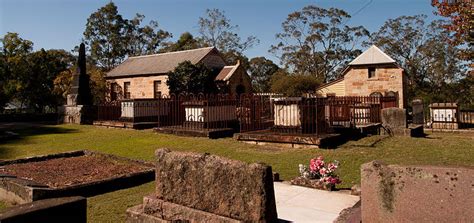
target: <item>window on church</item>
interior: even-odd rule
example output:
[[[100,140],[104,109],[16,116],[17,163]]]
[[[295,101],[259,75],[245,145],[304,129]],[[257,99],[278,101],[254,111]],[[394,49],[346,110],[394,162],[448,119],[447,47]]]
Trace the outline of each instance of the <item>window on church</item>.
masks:
[[[119,89],[119,85],[116,83],[112,83],[111,85],[111,89],[110,93],[111,101],[116,101],[118,98]]]
[[[154,81],[154,86],[153,84],[154,88],[154,98],[160,98],[161,96],[161,82],[159,79],[158,81]]]
[[[379,92],[374,92],[369,95],[371,97],[382,97],[383,95]]]
[[[130,99],[131,97],[130,86],[130,82],[124,82],[124,99]]]
[[[376,68],[374,67],[369,67],[368,70],[368,78],[374,78],[375,76]]]

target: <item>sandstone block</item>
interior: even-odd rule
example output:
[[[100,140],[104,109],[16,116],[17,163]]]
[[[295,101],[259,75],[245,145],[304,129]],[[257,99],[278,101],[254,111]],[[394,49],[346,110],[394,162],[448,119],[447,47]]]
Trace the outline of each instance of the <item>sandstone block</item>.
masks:
[[[156,198],[168,202],[177,204],[222,216],[247,222],[273,222],[277,221],[277,216],[271,167],[263,164],[249,164],[208,154],[173,152],[165,149],[161,149],[156,151]]]
[[[378,161],[374,161],[369,163],[362,165],[361,174],[361,180],[362,222],[471,222],[474,217],[474,168],[421,166],[400,166],[392,165],[388,166]]]

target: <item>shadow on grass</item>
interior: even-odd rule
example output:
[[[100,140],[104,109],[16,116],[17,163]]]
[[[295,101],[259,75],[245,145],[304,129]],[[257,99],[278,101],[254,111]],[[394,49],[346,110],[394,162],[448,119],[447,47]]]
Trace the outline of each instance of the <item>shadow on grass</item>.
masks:
[[[367,134],[363,134],[353,129],[338,129],[337,133],[341,135],[340,136],[331,141],[327,144],[320,148],[325,149],[337,149],[343,147],[348,143],[355,141],[357,141],[370,136],[372,135]],[[375,147],[375,142],[374,144],[369,146],[370,147]]]
[[[27,142],[29,137],[34,136],[40,135],[61,134],[65,134],[79,132],[78,130],[74,129],[70,129],[54,125],[49,125],[37,123],[10,123],[6,124],[4,123],[0,123],[0,134],[5,135],[7,134],[4,132],[14,133],[16,136],[2,138],[0,141],[0,159],[11,158],[16,157],[15,151],[11,149],[6,147],[8,145],[19,144]]]
[[[32,136],[38,135],[55,134],[59,134],[74,133],[79,131],[75,129],[70,129],[53,125],[31,125],[33,126],[11,128],[13,129],[9,130],[11,131],[18,134],[18,137],[17,137],[11,140],[20,140],[27,137]],[[2,144],[1,141],[0,144]]]

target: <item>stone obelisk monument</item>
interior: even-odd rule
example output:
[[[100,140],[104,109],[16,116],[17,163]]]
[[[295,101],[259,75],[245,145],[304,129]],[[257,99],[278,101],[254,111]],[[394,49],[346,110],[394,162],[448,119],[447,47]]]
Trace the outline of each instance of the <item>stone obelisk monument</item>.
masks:
[[[69,92],[67,96],[67,104],[59,107],[59,122],[65,123],[86,124],[91,124],[96,116],[96,110],[92,102],[92,96],[89,82],[90,78],[86,71],[86,65],[85,46],[83,42],[80,45],[76,71],[73,75],[72,85]]]

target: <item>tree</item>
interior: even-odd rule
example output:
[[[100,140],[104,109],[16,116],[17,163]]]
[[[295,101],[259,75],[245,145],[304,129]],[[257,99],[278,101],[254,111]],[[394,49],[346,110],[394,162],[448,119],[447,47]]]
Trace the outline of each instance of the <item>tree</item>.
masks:
[[[240,66],[244,69],[247,70],[250,68],[249,59],[250,58],[246,57],[243,53],[241,53],[234,51],[229,51],[225,52],[221,52],[221,54],[226,64],[234,65],[238,63],[236,62],[240,62]]]
[[[320,81],[316,77],[308,75],[303,75],[299,74],[293,75],[289,74],[286,70],[281,69],[272,76],[271,81],[271,88],[272,92],[276,93],[280,93],[286,96],[290,96],[297,97],[301,96],[305,93],[314,93],[316,89],[320,84]]]
[[[432,0],[432,6],[437,7],[437,12],[435,14],[445,17],[449,18],[451,21],[443,26],[447,31],[455,33],[450,37],[451,43],[458,44],[468,43],[472,41],[473,36],[472,25],[473,25],[472,2],[470,1],[456,1],[436,0]]]
[[[159,51],[162,52],[170,52],[195,49],[206,46],[206,45],[199,40],[194,38],[194,37],[191,33],[187,32],[186,32],[182,34],[181,34],[180,38],[174,43],[173,42],[165,43],[164,42],[164,47]]]
[[[3,108],[5,104],[15,99],[20,100],[20,93],[25,91],[26,89],[24,84],[29,77],[28,76],[29,69],[27,60],[28,56],[33,50],[33,44],[31,41],[22,39],[17,33],[8,32],[1,40],[2,45],[1,50],[2,48],[1,60],[2,64],[0,76],[0,90],[2,97],[0,105]],[[20,101],[21,104],[24,101]]]
[[[117,6],[112,1],[95,12],[91,14],[87,21],[86,28],[83,35],[85,44],[90,47],[90,55],[97,65],[105,70],[109,70],[123,61],[127,53],[127,48],[124,43],[126,28],[126,21],[118,12]]]
[[[105,101],[106,94],[110,86],[107,86],[105,79],[105,72],[104,72],[93,64],[88,62],[86,66],[86,71],[90,78],[90,82],[91,90],[93,97],[93,104],[99,104]],[[76,72],[77,66],[76,64],[68,69],[63,71],[58,74],[54,80],[54,86],[53,93],[61,97],[64,102],[69,93],[71,86],[73,75]]]
[[[152,20],[149,24],[142,27],[140,26],[145,16],[137,13],[135,18],[131,20],[126,20],[126,27],[125,40],[128,45],[127,51],[130,56],[146,55],[158,53],[160,48],[164,41],[172,36],[169,32],[163,30],[158,28],[159,26],[157,21]]]
[[[345,24],[350,15],[346,12],[337,8],[324,9],[313,5],[309,5],[298,11],[289,14],[287,18],[282,24],[283,32],[276,34],[276,38],[280,41],[276,45],[272,45],[270,51],[280,58],[283,65],[295,73],[314,76],[320,81],[326,82],[339,76],[338,70],[362,52],[356,48],[361,41],[368,36],[369,32],[362,26],[351,27]]]
[[[3,109],[5,103],[16,101],[20,103],[21,107],[26,106],[38,112],[42,112],[48,107],[54,110],[61,98],[53,92],[54,84],[54,80],[59,73],[69,68],[72,64],[74,60],[73,56],[69,53],[63,50],[46,50],[42,49],[36,52],[32,52],[33,43],[31,41],[22,39],[17,33],[8,33],[2,39],[2,52],[0,55],[1,70],[0,81],[0,91],[2,96],[1,105]]]
[[[473,56],[474,58],[474,53],[472,49],[473,45],[474,32],[473,25],[474,25],[473,20],[474,21],[472,9],[472,1],[455,1],[437,0],[433,0],[432,5],[437,8],[436,14],[445,17],[449,18],[449,22],[444,24],[443,28],[452,35],[449,36],[448,41],[451,45],[462,47],[460,56],[463,60],[470,61],[471,65],[471,72],[474,67],[472,61]]]
[[[255,57],[250,60],[249,65],[249,72],[251,75],[252,83],[253,87],[256,92],[269,92],[271,88],[271,81],[272,75],[280,69],[279,67],[270,60],[263,57]]]
[[[6,89],[4,89],[7,79],[7,64],[5,55],[3,54],[3,50],[0,49],[0,112],[2,112],[5,106],[9,101],[10,99],[9,95],[6,94]]]
[[[27,102],[28,107],[32,108],[38,112],[43,112],[46,107],[53,109],[55,109],[58,104],[60,104],[61,98],[53,92],[54,86],[54,80],[59,73],[67,69],[72,65],[74,58],[71,54],[63,50],[46,50],[42,49],[32,53],[28,57],[28,64],[29,68],[28,77],[23,83],[26,90],[21,92],[20,97]]]
[[[217,87],[214,81],[215,76],[216,76],[215,72],[206,67],[202,64],[198,64],[194,65],[189,61],[185,61],[181,63],[171,72],[168,75],[167,85],[168,85],[171,93],[192,93],[196,94],[201,93],[217,93]]]
[[[259,40],[254,36],[250,36],[243,40],[241,38],[235,31],[239,29],[237,25],[232,25],[230,20],[225,16],[225,12],[218,9],[207,9],[206,12],[205,17],[200,17],[198,23],[199,27],[200,39],[207,45],[216,47],[219,51],[224,52],[234,52],[241,53],[259,43]]]
[[[127,55],[137,55],[150,54],[158,52],[162,42],[171,36],[171,34],[158,28],[158,23],[152,20],[149,25],[141,27],[144,16],[139,14],[131,20],[124,19],[118,12],[117,6],[111,2],[92,13],[87,20],[86,28],[84,32],[84,41],[90,48],[90,56],[97,66],[107,71],[111,69],[122,62]]]
[[[423,91],[428,92],[431,94],[443,95],[442,91],[447,92],[446,83],[459,81],[466,76],[465,65],[459,58],[460,49],[455,46],[447,44],[444,40],[448,39],[448,33],[442,27],[444,24],[442,20],[438,20],[427,24],[425,15],[417,15],[413,16],[402,16],[394,19],[390,19],[376,32],[372,34],[369,44],[374,44],[382,48],[387,54],[393,58],[405,69],[408,80],[408,98],[411,99]]]

